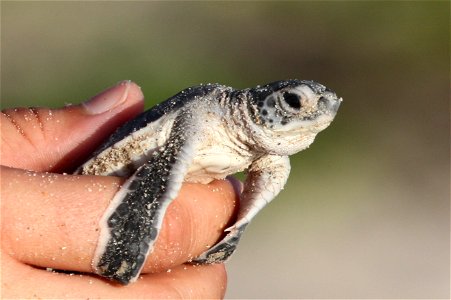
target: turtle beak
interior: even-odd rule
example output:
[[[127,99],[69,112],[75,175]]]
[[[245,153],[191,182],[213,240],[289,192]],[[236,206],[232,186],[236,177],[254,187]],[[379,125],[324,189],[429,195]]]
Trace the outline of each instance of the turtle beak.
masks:
[[[326,93],[322,95],[318,101],[318,104],[320,104],[326,108],[329,111],[334,114],[336,114],[340,105],[343,100],[341,97],[339,98],[334,94],[330,93]]]

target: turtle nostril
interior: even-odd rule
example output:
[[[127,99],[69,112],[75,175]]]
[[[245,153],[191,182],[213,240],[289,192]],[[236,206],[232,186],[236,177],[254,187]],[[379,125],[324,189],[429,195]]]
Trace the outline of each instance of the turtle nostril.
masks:
[[[318,104],[322,104],[323,105],[328,106],[329,100],[326,98],[322,96],[322,97],[319,98],[318,103]]]

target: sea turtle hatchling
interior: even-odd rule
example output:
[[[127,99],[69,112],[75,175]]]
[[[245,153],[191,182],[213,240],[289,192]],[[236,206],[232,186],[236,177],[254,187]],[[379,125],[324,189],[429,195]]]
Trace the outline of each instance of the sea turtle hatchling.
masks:
[[[123,176],[129,178],[114,197],[100,221],[101,232],[93,263],[95,273],[126,285],[136,280],[158,236],[167,207],[176,197],[183,182],[207,183],[215,179],[222,179],[231,174],[246,170],[247,176],[240,199],[240,206],[236,223],[228,229],[224,238],[197,258],[193,259],[193,263],[215,263],[225,261],[234,251],[245,228],[258,211],[274,198],[286,183],[290,170],[289,156],[306,148],[313,142],[316,134],[326,128],[334,118],[342,100],[333,91],[314,81],[296,80],[286,80],[242,90],[216,84],[208,84],[187,88],[120,127],[75,173],[82,174]]]

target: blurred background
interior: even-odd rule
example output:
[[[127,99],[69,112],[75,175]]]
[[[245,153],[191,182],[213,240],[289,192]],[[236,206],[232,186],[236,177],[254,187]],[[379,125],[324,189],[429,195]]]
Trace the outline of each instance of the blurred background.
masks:
[[[449,66],[449,2],[125,2],[1,2],[1,108],[21,106],[45,106],[58,107],[68,103],[78,103],[121,80],[130,79],[142,86],[148,108],[191,85],[212,82],[243,88],[287,78],[311,79],[323,83],[345,99],[336,119],[308,150],[292,157],[292,175],[280,196],[258,215],[246,233],[237,252],[228,264],[229,284],[226,298],[450,298],[450,235]]]

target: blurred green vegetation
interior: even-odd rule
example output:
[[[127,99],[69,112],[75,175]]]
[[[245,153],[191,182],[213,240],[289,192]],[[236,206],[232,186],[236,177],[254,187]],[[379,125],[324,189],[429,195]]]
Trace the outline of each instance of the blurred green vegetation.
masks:
[[[242,88],[286,78],[313,79],[328,86],[345,99],[335,121],[310,148],[292,159],[292,175],[284,191],[256,220],[243,240],[241,248],[229,264],[229,297],[390,298],[449,298],[449,66],[449,25],[450,3],[445,1],[420,2],[323,2],[1,2],[1,108],[24,106],[59,106],[84,100],[120,80],[130,79],[141,85],[146,97],[146,106],[150,107],[186,87],[200,83],[215,82]]]

